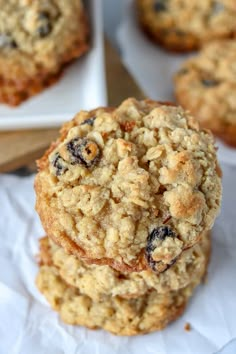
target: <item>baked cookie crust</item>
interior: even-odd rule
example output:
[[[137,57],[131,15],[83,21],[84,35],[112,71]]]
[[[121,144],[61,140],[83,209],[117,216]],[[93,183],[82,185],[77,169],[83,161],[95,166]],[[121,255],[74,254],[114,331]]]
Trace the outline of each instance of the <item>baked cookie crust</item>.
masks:
[[[201,126],[210,130],[227,144],[236,147],[236,73],[235,69],[236,55],[236,40],[228,40],[223,41],[216,41],[204,47],[200,53],[194,57],[186,61],[174,78],[175,84],[175,93],[178,103],[191,112],[198,120]]]

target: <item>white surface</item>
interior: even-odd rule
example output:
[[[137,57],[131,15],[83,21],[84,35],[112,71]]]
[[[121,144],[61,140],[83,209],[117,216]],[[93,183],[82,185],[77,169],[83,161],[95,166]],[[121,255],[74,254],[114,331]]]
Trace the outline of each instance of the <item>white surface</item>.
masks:
[[[70,66],[67,69],[60,80],[50,88],[26,101],[21,105],[15,108],[10,108],[5,105],[0,105],[0,130],[4,130],[30,128],[49,127],[60,126],[62,122],[72,118],[75,113],[82,109],[89,109],[106,104],[106,88],[104,71],[103,44],[103,32],[101,6],[101,0],[87,0],[91,23],[93,28],[92,47],[83,57],[78,59]]]
[[[236,148],[231,148],[223,143],[223,142],[218,139],[217,139],[218,153],[219,160],[230,165],[235,166],[236,166]]]
[[[125,9],[123,12],[125,15],[118,31],[118,40],[124,62],[131,73],[136,79],[138,83],[148,97],[155,99],[167,101],[174,101],[173,90],[173,83],[172,79],[174,74],[179,68],[181,64],[188,56],[169,53],[151,42],[143,33],[136,22],[134,5],[132,0],[126,0],[124,3]],[[236,166],[236,149],[230,148],[222,143],[221,142],[217,143],[219,149],[218,153],[220,161]]]
[[[236,282],[235,272],[236,266],[236,214],[235,210],[236,196],[233,192],[236,178],[236,170],[228,166],[223,166],[223,173],[224,195],[221,215],[216,222],[213,233],[213,251],[207,284],[199,287],[183,316],[164,331],[142,336],[130,337],[117,337],[103,331],[94,331],[83,328],[64,325],[37,290],[34,283],[37,267],[35,256],[38,252],[38,244],[37,239],[44,234],[38,218],[34,210],[33,177],[22,178],[0,174],[0,199],[1,203],[0,234],[1,239],[0,254],[0,354],[7,354],[96,354],[213,354],[236,336],[236,308],[235,304]],[[192,328],[190,332],[183,330],[186,322],[190,323]],[[225,353],[235,354],[236,350],[234,345],[234,351]]]

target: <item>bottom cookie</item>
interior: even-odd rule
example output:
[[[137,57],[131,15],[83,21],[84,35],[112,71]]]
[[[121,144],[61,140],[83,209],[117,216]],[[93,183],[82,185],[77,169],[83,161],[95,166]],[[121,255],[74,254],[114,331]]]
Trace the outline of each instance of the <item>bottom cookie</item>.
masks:
[[[62,320],[68,324],[85,326],[92,329],[102,328],[115,334],[128,336],[147,333],[162,329],[177,318],[182,314],[195,287],[201,282],[201,278],[196,279],[189,285],[181,290],[168,292],[164,294],[159,294],[155,291],[151,291],[142,296],[132,299],[123,299],[118,296],[112,297],[109,296],[101,302],[92,300],[89,296],[81,294],[77,288],[68,285],[60,276],[55,266],[41,265],[36,281],[36,284],[39,290],[46,298],[54,310],[58,311]]]

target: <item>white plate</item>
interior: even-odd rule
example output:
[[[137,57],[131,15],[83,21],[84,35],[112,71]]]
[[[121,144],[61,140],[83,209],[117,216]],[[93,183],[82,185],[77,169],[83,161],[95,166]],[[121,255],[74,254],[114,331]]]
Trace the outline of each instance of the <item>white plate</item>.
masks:
[[[5,105],[0,105],[0,130],[8,130],[29,128],[50,127],[58,126],[65,121],[73,117],[73,115],[81,109],[89,109],[106,104],[106,88],[104,71],[103,34],[101,4],[101,0],[86,0],[86,6],[88,9],[93,32],[92,41],[92,47],[89,52],[79,59],[68,68],[62,77],[55,85],[30,99],[18,107],[12,108]]]
[[[172,78],[174,74],[178,69],[183,61],[186,60],[186,55],[171,54],[154,44],[143,34],[138,25],[134,15],[135,11],[133,1],[131,0],[127,0],[123,2],[125,7],[123,12],[125,15],[118,31],[118,41],[124,61],[127,67],[147,96],[152,98],[166,101],[174,99],[173,92],[173,83]],[[218,152],[219,160],[225,163],[236,166],[236,150],[225,145],[221,141],[216,141],[219,148]]]

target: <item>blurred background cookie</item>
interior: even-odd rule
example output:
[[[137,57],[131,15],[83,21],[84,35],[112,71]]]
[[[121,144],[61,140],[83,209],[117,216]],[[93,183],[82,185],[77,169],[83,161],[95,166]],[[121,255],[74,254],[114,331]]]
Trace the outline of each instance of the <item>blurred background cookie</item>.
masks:
[[[56,81],[67,63],[83,54],[88,48],[88,24],[81,0],[72,0],[67,2],[62,0],[10,0],[8,1],[0,0],[0,101],[14,106],[19,104],[29,97],[39,92]]]
[[[155,41],[159,43],[168,49],[176,51],[188,51],[199,48],[205,43],[214,39],[227,38],[232,37],[236,32],[236,25],[235,21],[236,15],[236,5],[234,0],[145,0],[136,0],[139,21],[145,32]]]
[[[228,144],[236,147],[236,55],[236,40],[222,40],[206,45],[198,55],[186,61],[175,77],[175,92],[178,103],[191,112],[198,119],[201,126],[212,130],[215,135],[219,137]]]

